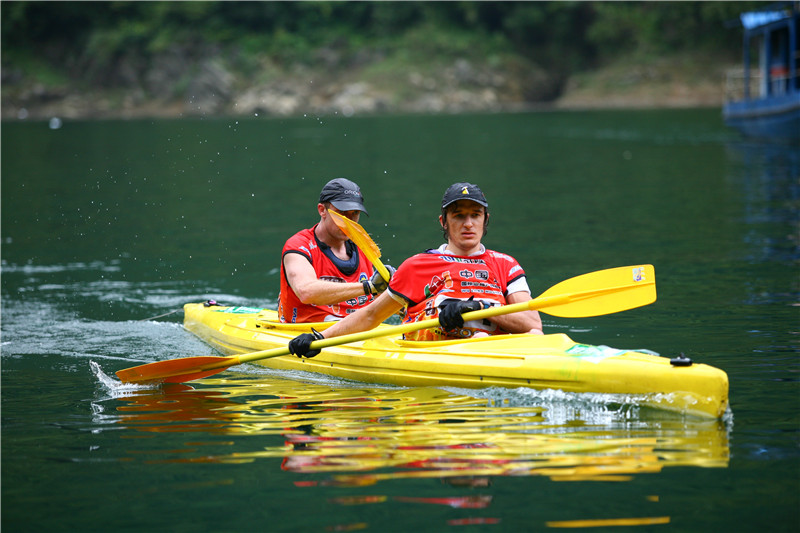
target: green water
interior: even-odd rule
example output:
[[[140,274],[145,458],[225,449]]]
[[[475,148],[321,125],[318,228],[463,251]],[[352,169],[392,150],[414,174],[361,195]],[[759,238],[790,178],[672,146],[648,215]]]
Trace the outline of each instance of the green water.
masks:
[[[718,110],[626,112],[564,112],[475,116],[70,122],[52,131],[45,122],[2,124],[2,531],[539,531],[569,525],[609,531],[633,519],[637,531],[796,531],[800,526],[800,392],[798,385],[800,148],[743,140],[722,125]],[[567,319],[544,316],[545,332],[563,332],[581,342],[686,355],[728,372],[732,412],[721,422],[695,420],[639,407],[627,399],[522,389],[482,391],[384,388],[245,366],[190,385],[151,390],[122,386],[107,376],[137,363],[213,352],[182,328],[179,311],[183,303],[211,298],[230,304],[270,307],[277,302],[279,252],[286,237],[316,221],[316,199],[322,184],[339,175],[360,183],[371,215],[361,219],[391,265],[442,240],[436,221],[441,194],[452,181],[478,182],[489,199],[491,219],[486,245],[512,254],[524,265],[534,294],[577,274],[627,264],[650,263],[656,266],[659,300],[651,306],[604,317]]]

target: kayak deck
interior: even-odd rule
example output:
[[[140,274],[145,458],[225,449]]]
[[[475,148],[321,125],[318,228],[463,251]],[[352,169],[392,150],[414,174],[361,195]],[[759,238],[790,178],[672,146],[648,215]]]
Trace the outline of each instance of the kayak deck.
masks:
[[[646,353],[576,343],[566,335],[561,333],[544,335],[503,335],[452,341],[407,341],[394,337],[382,337],[326,348],[315,358],[303,359],[288,355],[254,361],[269,368],[314,372],[362,382],[417,387],[424,386],[478,388],[498,386],[510,388],[559,389],[567,392],[641,395],[644,404],[692,415],[719,418],[726,412],[728,399],[728,377],[723,371],[707,365],[673,366],[669,359]],[[275,312],[267,309],[215,306],[208,307],[200,303],[184,305],[186,328],[224,354],[234,355],[286,346],[289,340],[313,327],[320,332],[331,323],[297,324],[280,323]]]

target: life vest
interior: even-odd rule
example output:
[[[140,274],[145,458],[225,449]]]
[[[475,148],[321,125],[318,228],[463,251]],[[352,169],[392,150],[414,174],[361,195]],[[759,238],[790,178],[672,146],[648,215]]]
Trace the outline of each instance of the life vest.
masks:
[[[402,263],[393,276],[388,288],[395,298],[401,298],[407,303],[403,323],[415,322],[438,317],[440,304],[449,299],[466,299],[473,297],[488,306],[505,305],[508,294],[522,290],[529,291],[524,271],[517,261],[509,255],[485,249],[482,253],[468,257],[451,255],[438,250],[432,250],[413,256]],[[471,337],[479,333],[494,334],[506,333],[489,320],[467,321],[459,331],[445,332],[439,327],[408,333],[405,338],[412,340],[439,340]]]
[[[281,253],[280,282],[280,290],[278,311],[279,319],[283,322],[299,323],[338,320],[373,301],[373,296],[362,295],[333,305],[315,305],[302,303],[289,284],[285,271],[283,258],[290,253],[300,254],[310,262],[320,280],[345,283],[352,282],[364,282],[372,276],[372,264],[350,239],[345,242],[351,259],[344,261],[335,257],[326,244],[318,240],[315,234],[316,224],[313,228],[302,230],[287,240]]]

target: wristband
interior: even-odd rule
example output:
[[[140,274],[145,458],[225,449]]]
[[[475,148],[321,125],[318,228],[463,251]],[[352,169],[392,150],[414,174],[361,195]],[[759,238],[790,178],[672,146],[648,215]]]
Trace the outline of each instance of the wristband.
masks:
[[[368,296],[372,294],[371,286],[370,285],[369,281],[364,280],[362,283],[364,294]]]

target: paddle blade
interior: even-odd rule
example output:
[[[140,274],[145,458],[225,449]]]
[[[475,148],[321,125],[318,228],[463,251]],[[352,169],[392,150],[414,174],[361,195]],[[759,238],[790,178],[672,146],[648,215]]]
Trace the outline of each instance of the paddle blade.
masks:
[[[636,265],[602,270],[574,277],[554,285],[535,300],[540,300],[549,297],[565,298],[565,304],[542,307],[542,312],[550,315],[562,317],[589,317],[619,312],[653,303],[656,299],[655,271],[653,265]]]
[[[381,253],[379,247],[360,224],[334,211],[327,210],[338,227],[372,260],[372,255],[376,258],[381,258]]]
[[[383,278],[388,282],[390,277],[388,271],[380,260],[381,252],[378,246],[361,225],[356,222],[349,219],[334,211],[327,210],[336,224],[363,252]]]
[[[239,363],[239,357],[200,356],[159,361],[125,369],[116,372],[117,377],[124,383],[179,383],[202,378],[221,372],[227,368]]]

